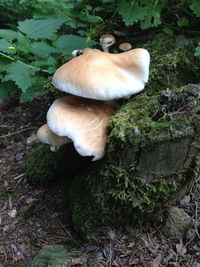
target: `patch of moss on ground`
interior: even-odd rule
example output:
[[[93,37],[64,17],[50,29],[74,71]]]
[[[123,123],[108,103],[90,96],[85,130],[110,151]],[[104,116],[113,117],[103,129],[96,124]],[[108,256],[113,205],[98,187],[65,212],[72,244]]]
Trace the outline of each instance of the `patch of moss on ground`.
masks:
[[[29,182],[38,186],[47,184],[50,180],[62,178],[69,180],[73,177],[75,173],[79,172],[89,161],[88,157],[83,158],[76,152],[72,144],[63,145],[57,152],[50,152],[50,145],[40,144],[32,151],[28,154],[24,163],[23,167],[23,171],[24,171]]]
[[[35,184],[40,185],[45,184],[50,180],[54,179],[59,173],[60,171],[58,168],[59,164],[61,164],[62,160],[62,155],[59,153],[52,153],[48,145],[39,144],[34,150],[29,153],[25,161],[23,168],[29,181]]]
[[[13,192],[11,190],[7,189],[1,189],[0,192],[0,200],[3,200],[8,198]]]

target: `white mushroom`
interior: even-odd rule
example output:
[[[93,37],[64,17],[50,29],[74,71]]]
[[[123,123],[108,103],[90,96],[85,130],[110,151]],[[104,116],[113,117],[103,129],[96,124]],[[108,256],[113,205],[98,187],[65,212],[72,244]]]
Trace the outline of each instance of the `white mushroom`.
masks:
[[[85,48],[84,49],[74,50],[73,49],[72,56],[76,57],[81,55],[84,54],[94,54],[96,52],[101,52],[99,49]]]
[[[103,51],[108,53],[109,51],[109,47],[113,45],[116,41],[114,36],[109,34],[104,34],[106,35],[102,35],[100,38],[100,43],[102,47]]]
[[[119,49],[125,52],[126,51],[128,51],[132,49],[132,47],[131,43],[127,42],[123,42],[125,43],[121,43],[119,46]]]
[[[74,58],[63,65],[54,73],[52,82],[57,89],[82,97],[101,100],[111,100],[126,97],[137,93],[143,90],[147,81],[148,81],[149,73],[150,56],[147,50],[141,48],[137,48],[123,53],[113,54],[101,52],[96,52],[93,54],[83,54],[82,56]]]
[[[37,132],[37,136],[40,142],[51,145],[50,149],[51,149],[52,152],[54,152],[59,149],[60,146],[64,144],[72,142],[72,140],[65,136],[64,137],[60,136],[57,135],[50,130],[47,124],[45,124],[39,128]]]
[[[75,148],[80,155],[85,156],[94,156],[93,161],[101,159],[104,156],[107,136],[107,127],[109,118],[114,114],[114,110],[103,102],[89,99],[86,99],[71,95],[55,100],[50,107],[47,114],[47,122],[48,126],[52,132],[59,136],[66,136],[72,140]]]

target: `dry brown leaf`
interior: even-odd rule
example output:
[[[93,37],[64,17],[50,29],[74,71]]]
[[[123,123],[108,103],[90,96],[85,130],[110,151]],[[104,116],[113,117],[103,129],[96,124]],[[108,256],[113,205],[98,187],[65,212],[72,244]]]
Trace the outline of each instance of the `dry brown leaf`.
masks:
[[[152,262],[151,266],[154,267],[159,267],[160,263],[161,265],[162,260],[162,256],[159,254]]]
[[[185,253],[186,255],[187,250],[185,246],[183,244],[181,239],[179,244],[176,244],[176,249],[177,253],[183,256]]]

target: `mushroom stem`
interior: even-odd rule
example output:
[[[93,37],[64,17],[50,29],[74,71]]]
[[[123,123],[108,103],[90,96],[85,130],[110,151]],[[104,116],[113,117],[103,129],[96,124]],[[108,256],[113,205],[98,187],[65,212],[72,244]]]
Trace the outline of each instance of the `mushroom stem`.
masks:
[[[107,53],[109,53],[109,47],[113,45],[115,42],[115,37],[109,34],[104,34],[106,35],[102,35],[100,38],[100,43],[102,47],[102,50]]]
[[[104,52],[109,53],[109,48],[107,47],[103,48],[105,47],[102,47],[103,51]]]

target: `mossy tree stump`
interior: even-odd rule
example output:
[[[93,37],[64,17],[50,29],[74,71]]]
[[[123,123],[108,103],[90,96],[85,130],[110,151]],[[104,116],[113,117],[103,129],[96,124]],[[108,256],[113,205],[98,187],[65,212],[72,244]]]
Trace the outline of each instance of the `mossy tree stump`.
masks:
[[[73,221],[77,228],[86,231],[90,230],[97,225],[117,223],[122,224],[124,220],[135,220],[143,214],[147,214],[153,211],[171,199],[174,193],[179,192],[184,185],[191,182],[195,177],[198,166],[197,162],[200,149],[199,145],[200,137],[200,100],[192,94],[191,97],[189,92],[195,88],[200,93],[200,87],[191,85],[186,88],[183,88],[176,93],[172,93],[172,102],[175,101],[172,105],[168,103],[165,108],[162,102],[162,96],[148,96],[144,93],[134,97],[118,111],[116,115],[111,119],[107,153],[107,157],[100,168],[93,170],[90,169],[85,173],[74,178],[70,187],[71,197],[71,208]]]
[[[71,176],[68,188],[69,203],[72,221],[78,231],[87,232],[100,225],[120,224],[128,220],[132,222],[146,216],[169,201],[183,187],[192,181],[199,172],[200,153],[200,98],[199,85],[192,85],[181,87],[189,81],[197,84],[199,61],[193,56],[195,44],[185,39],[173,39],[159,38],[142,46],[150,50],[153,60],[151,66],[150,79],[145,92],[133,97],[119,109],[115,116],[110,121],[107,155],[103,160],[90,164],[87,169]],[[42,164],[49,168],[47,177],[51,172],[51,164]],[[34,173],[27,168],[27,172],[31,174],[32,180],[34,180]],[[63,179],[67,174],[66,169],[63,173]],[[63,156],[63,166],[67,159]],[[45,156],[44,152],[41,157]],[[55,172],[55,164],[53,164]],[[39,160],[37,156],[38,165]]]

